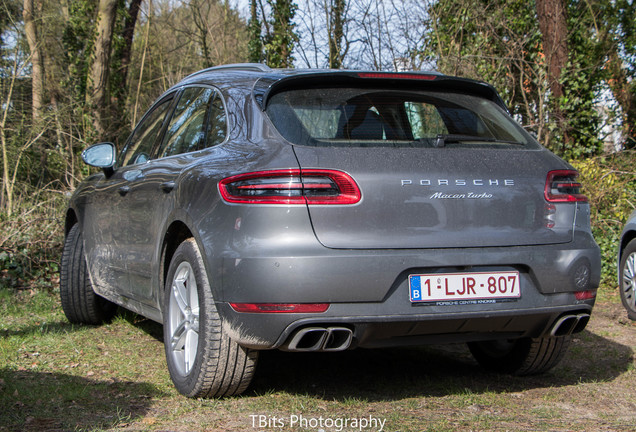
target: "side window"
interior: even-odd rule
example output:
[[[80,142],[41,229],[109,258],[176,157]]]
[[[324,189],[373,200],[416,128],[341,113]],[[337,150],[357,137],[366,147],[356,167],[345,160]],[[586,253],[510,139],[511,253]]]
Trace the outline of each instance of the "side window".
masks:
[[[214,94],[214,90],[209,88],[194,87],[190,87],[185,89],[180,98],[169,125],[160,149],[157,156],[162,157],[180,154],[189,152],[199,150],[205,136],[205,123],[210,101]]]
[[[154,108],[141,122],[136,128],[126,148],[123,150],[122,165],[127,166],[147,162],[150,158],[150,154],[161,128],[169,108],[171,104],[172,98],[168,98],[159,105]]]
[[[405,110],[410,123],[414,139],[429,138],[433,138],[440,134],[447,134],[448,130],[443,120],[436,107],[430,104],[418,102],[404,102]]]
[[[227,123],[225,110],[222,98],[218,91],[216,91],[211,106],[208,123],[209,127],[208,136],[206,144],[206,147],[211,147],[220,144],[225,140],[227,132]]]

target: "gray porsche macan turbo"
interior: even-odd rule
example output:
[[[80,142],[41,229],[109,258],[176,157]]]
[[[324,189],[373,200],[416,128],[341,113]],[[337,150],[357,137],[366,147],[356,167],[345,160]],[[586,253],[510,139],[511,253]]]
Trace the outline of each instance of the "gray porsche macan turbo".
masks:
[[[325,351],[466,341],[476,360],[485,368],[521,375],[541,373],[556,365],[567,349],[571,334],[582,331],[590,318],[600,277],[600,252],[590,231],[589,206],[572,167],[542,147],[512,119],[494,88],[481,82],[424,72],[373,72],[322,70],[276,70],[255,63],[215,67],[197,72],[165,92],[143,117],[119,153],[111,143],[96,144],[83,152],[84,162],[103,169],[84,180],[72,196],[66,216],[66,237],[61,266],[61,301],[70,322],[96,324],[111,318],[118,305],[163,324],[167,366],[176,388],[188,397],[218,397],[243,393],[252,378],[260,350]]]

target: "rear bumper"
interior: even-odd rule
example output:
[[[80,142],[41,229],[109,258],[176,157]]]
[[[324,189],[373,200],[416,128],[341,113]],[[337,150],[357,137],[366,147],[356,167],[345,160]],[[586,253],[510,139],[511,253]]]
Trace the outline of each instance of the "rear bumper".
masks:
[[[346,310],[353,306],[359,309],[369,305],[358,305],[344,304],[333,305],[327,312],[318,316],[291,316],[295,314],[240,314],[239,318],[228,304],[219,304],[219,311],[227,318],[224,322],[229,335],[241,345],[255,349],[266,349],[285,348],[299,331],[309,328],[345,328],[351,330],[353,336],[350,344],[344,348],[364,347],[373,348],[410,345],[452,343],[499,339],[513,339],[525,337],[538,337],[554,334],[560,335],[582,331],[587,323],[585,318],[560,334],[556,326],[566,317],[581,316],[589,318],[594,302],[589,300],[579,302],[568,294],[570,304],[556,307],[529,309],[510,309],[494,311],[482,311],[478,310],[457,312],[450,308],[443,313],[418,313],[414,311],[409,315],[347,315]]]
[[[228,302],[269,302],[296,303],[327,302],[331,303],[350,302],[382,302],[403,286],[410,274],[437,272],[461,272],[515,269],[529,278],[528,282],[542,294],[579,291],[597,288],[600,281],[601,258],[600,251],[591,234],[578,232],[571,243],[533,246],[486,248],[415,249],[393,250],[345,250],[324,248],[315,241],[302,248],[295,248],[291,255],[283,243],[278,250],[261,251],[256,249],[243,250],[240,256],[222,259],[222,289],[218,300]],[[589,277],[583,286],[577,285],[575,275],[581,265],[587,266]]]
[[[223,266],[223,294],[217,305],[229,335],[242,345],[257,349],[281,348],[300,329],[312,326],[337,326],[351,329],[353,334],[352,346],[369,347],[431,343],[458,342],[501,338],[539,337],[550,333],[554,324],[564,315],[590,314],[594,300],[578,301],[573,292],[597,289],[600,278],[600,251],[590,234],[580,231],[571,243],[554,245],[495,248],[413,250],[336,250],[319,247],[305,255],[269,257],[247,257],[225,260]],[[408,278],[409,274],[487,271],[506,271],[513,269],[520,273],[522,294],[519,300],[498,303],[462,302],[447,304],[412,304],[409,299]],[[316,314],[260,313],[238,313],[228,305],[234,303],[331,303],[327,312]],[[580,279],[582,266],[589,272],[584,284]]]

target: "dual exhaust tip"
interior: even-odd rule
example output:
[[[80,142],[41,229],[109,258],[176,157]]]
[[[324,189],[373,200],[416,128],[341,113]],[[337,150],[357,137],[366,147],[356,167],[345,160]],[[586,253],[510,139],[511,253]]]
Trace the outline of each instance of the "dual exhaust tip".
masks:
[[[344,327],[308,327],[298,330],[282,348],[287,351],[308,352],[342,351],[348,349],[351,345],[353,338],[353,333],[351,329]]]
[[[560,317],[553,326],[549,334],[554,337],[570,335],[571,334],[580,332],[584,330],[590,318],[590,314],[586,313],[581,313],[577,314],[570,314]]]
[[[283,350],[301,352],[327,352],[342,351],[347,349],[351,346],[353,339],[353,334],[352,330],[346,327],[333,326],[329,327],[321,327],[313,326],[303,328],[294,333],[287,343],[281,347]],[[568,314],[559,318],[552,327],[550,335],[554,337],[565,336],[583,331],[587,325],[590,319],[590,313],[580,313],[578,314]]]

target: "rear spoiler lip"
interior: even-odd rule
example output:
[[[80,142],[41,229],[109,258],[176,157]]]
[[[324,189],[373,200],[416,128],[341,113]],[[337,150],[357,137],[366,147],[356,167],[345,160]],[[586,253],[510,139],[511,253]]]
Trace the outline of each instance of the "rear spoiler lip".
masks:
[[[490,100],[509,113],[508,108],[492,85],[487,83],[470,79],[448,76],[435,72],[388,72],[366,71],[342,71],[328,70],[324,71],[310,70],[306,72],[293,71],[274,71],[259,78],[254,84],[252,92],[254,99],[262,111],[266,109],[269,99],[275,94],[285,89],[302,88],[325,85],[335,86],[358,85],[368,85],[372,82],[377,84],[384,83],[388,88],[392,88],[412,84],[410,88],[443,90],[459,92],[463,92]],[[414,75],[422,75],[422,79],[415,78]]]

